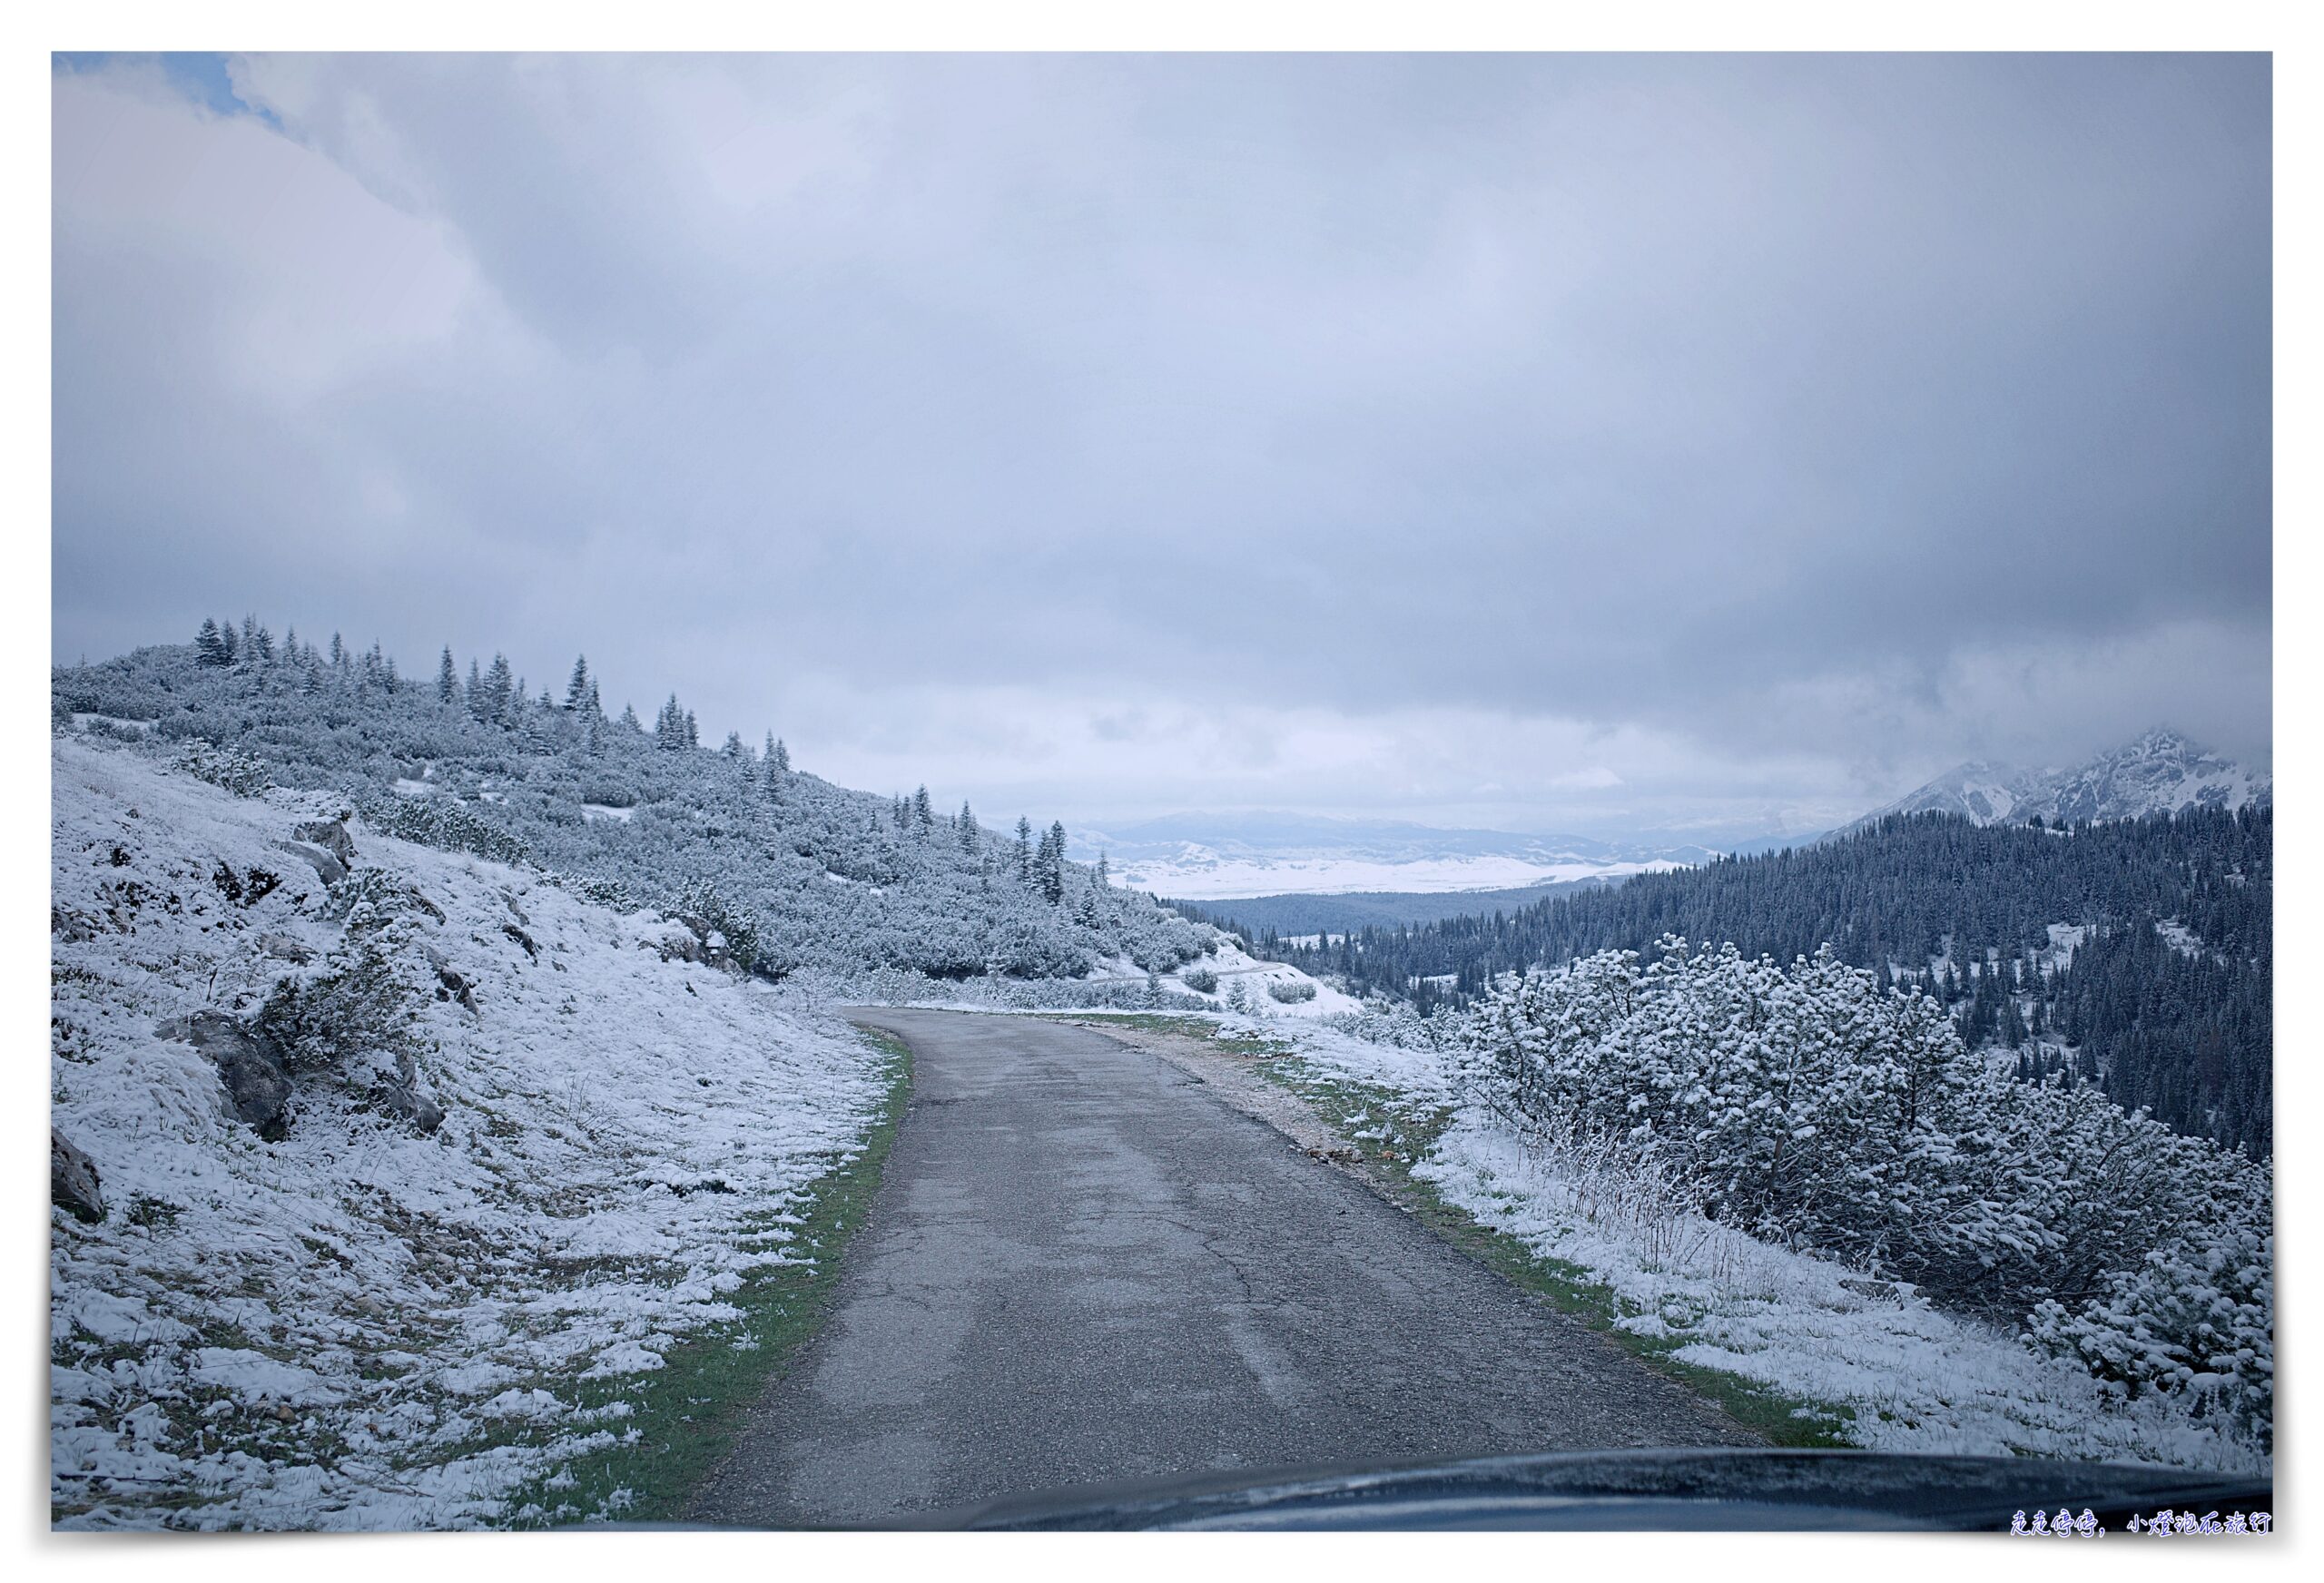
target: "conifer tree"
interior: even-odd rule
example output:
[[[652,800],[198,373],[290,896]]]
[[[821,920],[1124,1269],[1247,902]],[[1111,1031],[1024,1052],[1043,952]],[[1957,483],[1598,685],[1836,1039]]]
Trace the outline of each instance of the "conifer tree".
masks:
[[[1029,888],[1032,881],[1032,863],[1033,847],[1031,828],[1029,818],[1021,815],[1016,825],[1015,853],[1017,874],[1019,883]]]
[[[222,666],[228,663],[229,654],[215,618],[205,617],[195,639],[196,657],[201,664],[211,666]]]
[[[974,854],[980,848],[980,834],[970,805],[965,799],[958,819],[958,831],[960,848],[965,852]]]
[[[569,710],[576,710],[585,706],[590,695],[591,681],[585,655],[577,657],[569,680],[565,706]]]
[[[459,694],[459,683],[452,651],[448,644],[441,654],[438,681],[438,695],[440,703],[448,705],[457,702]]]

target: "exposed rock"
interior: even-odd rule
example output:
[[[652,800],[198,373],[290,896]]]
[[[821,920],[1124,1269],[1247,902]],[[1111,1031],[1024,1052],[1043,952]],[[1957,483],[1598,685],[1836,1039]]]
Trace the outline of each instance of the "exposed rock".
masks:
[[[478,1010],[471,984],[451,966],[442,953],[432,947],[427,947],[425,954],[439,982],[438,999],[456,999],[472,1013]]]
[[[373,1108],[409,1126],[423,1136],[433,1134],[442,1124],[445,1114],[442,1108],[420,1086],[416,1066],[408,1053],[398,1057],[391,1067],[384,1067],[375,1070],[366,1090],[366,1098]]]
[[[52,1126],[52,1203],[84,1223],[93,1224],[104,1220],[106,1212],[102,1195],[99,1174],[93,1160]]]
[[[356,850],[343,821],[349,816],[343,813],[337,819],[302,822],[294,828],[293,835],[297,841],[318,846],[330,852],[345,870],[351,870],[355,864]]]
[[[162,1025],[156,1031],[159,1037],[189,1040],[216,1065],[230,1105],[237,1116],[268,1139],[279,1138],[286,1130],[292,1082],[271,1042],[229,1016],[204,1010]]]
[[[673,914],[670,919],[684,928],[691,937],[691,940],[673,935],[671,943],[664,945],[663,953],[665,959],[676,959],[722,968],[730,966],[731,951],[725,935],[707,919],[693,915]]]
[[[296,964],[304,964],[312,959],[313,953],[307,946],[290,936],[279,933],[269,933],[261,936],[259,942],[261,950],[272,957]]]
[[[513,924],[503,924],[503,933],[524,949],[530,959],[538,960],[538,947],[525,930]]]
[[[333,853],[320,846],[298,841],[287,841],[274,843],[278,849],[300,858],[312,866],[326,886],[334,886],[345,880],[350,870]]]

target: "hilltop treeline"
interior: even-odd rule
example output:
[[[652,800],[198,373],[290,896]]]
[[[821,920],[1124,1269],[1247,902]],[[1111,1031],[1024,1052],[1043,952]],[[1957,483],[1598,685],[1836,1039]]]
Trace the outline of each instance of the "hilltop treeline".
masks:
[[[1066,862],[1061,825],[990,830],[968,808],[939,812],[924,788],[896,797],[843,790],[798,768],[773,732],[758,748],[732,734],[719,746],[704,746],[692,712],[669,694],[650,727],[628,706],[610,715],[586,659],[577,661],[559,694],[532,687],[500,656],[461,663],[448,649],[416,677],[375,646],[359,653],[333,636],[324,647],[246,622],[205,624],[193,644],[147,647],[102,664],[57,668],[52,681],[54,712],[103,734],[145,739],[213,780],[331,789],[390,833],[502,860],[529,862],[587,882],[592,897],[619,905],[675,909],[709,921],[738,964],[777,979],[805,967],[838,973],[897,969],[942,978],[1070,978],[1116,957],[1163,972],[1211,949],[1216,932],[1109,883],[1103,870]]]

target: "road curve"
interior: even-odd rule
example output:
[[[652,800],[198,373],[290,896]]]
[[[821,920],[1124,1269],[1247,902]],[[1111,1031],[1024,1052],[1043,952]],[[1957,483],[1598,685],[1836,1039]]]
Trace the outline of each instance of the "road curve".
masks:
[[[879,1523],[999,1497],[1152,1477],[1346,1461],[1642,1445],[1757,1443],[1730,1419],[1482,1267],[1368,1190],[1226,1105],[1168,1062],[1088,1030],[1030,1018],[881,1008],[858,1019],[903,1037],[915,1051],[915,1088],[868,1219],[851,1244],[830,1323],[750,1414],[731,1454],[696,1497],[696,1520],[765,1526]]]

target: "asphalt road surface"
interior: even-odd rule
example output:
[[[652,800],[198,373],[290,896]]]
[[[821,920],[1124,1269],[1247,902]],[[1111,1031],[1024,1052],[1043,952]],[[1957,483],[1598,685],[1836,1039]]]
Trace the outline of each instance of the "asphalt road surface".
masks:
[[[1248,1468],[1610,1447],[1757,1443],[1730,1419],[1479,1265],[1358,1182],[1315,1160],[1164,1059],[1088,1030],[1030,1018],[882,1009],[858,1018],[905,1037],[915,1053],[915,1088],[867,1221],[849,1247],[831,1322],[752,1413],[731,1456],[697,1498],[697,1520],[777,1526],[879,1522],[1065,1487]]]

